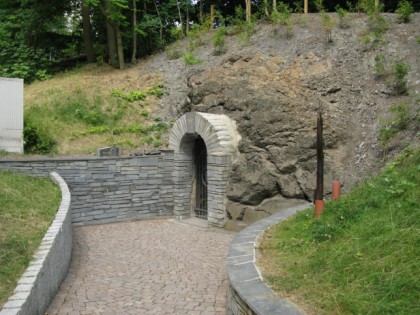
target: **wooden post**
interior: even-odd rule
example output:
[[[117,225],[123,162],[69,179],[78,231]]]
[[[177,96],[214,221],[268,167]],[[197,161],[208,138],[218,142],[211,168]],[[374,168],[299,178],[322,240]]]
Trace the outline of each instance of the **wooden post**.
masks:
[[[341,186],[339,181],[332,181],[332,200],[338,200],[340,197],[340,190]]]
[[[307,14],[308,14],[308,0],[304,0],[304,13]]]

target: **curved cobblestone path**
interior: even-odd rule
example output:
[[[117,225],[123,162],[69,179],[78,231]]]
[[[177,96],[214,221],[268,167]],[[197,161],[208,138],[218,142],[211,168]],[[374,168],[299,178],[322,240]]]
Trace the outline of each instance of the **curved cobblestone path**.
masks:
[[[69,272],[58,293],[47,310],[47,314],[146,314],[160,315],[169,314],[226,314],[227,274],[225,264],[229,244],[234,234],[218,229],[203,229],[173,220],[150,220],[104,225],[80,227],[74,228],[73,258]]]

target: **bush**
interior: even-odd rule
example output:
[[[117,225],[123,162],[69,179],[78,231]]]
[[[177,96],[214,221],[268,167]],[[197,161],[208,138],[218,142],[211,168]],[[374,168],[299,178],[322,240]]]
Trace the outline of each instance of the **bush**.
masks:
[[[225,37],[227,33],[226,29],[225,27],[221,27],[219,28],[218,28],[213,38],[214,51],[214,55],[219,55],[223,54],[227,51],[226,46]]]
[[[338,5],[336,6],[336,10],[339,16],[339,27],[342,28],[349,28],[350,26],[348,15],[348,11],[342,8]]]
[[[48,133],[43,130],[33,122],[26,116],[24,118],[24,129],[23,133],[24,143],[24,153],[41,154],[47,154],[56,151],[56,142]]]
[[[381,78],[382,77],[386,74],[385,63],[385,59],[384,55],[380,54],[379,54],[375,56],[375,73],[377,78]]]
[[[272,12],[271,16],[270,18],[275,27],[278,23],[279,24],[284,26],[286,31],[286,38],[290,38],[292,36],[293,32],[293,23],[291,17],[291,10],[288,5],[283,3],[284,2],[280,2],[279,5],[278,12]],[[274,32],[276,33],[276,29]]]
[[[130,102],[136,101],[139,100],[143,100],[147,97],[146,96],[143,92],[139,91],[132,91],[126,94],[119,90],[114,90],[110,93],[114,96],[121,98]],[[149,93],[152,94],[154,93]]]
[[[330,15],[327,12],[323,11],[322,13],[321,11],[322,20],[322,24],[326,33],[326,38],[328,43],[331,43],[332,41],[332,31],[334,27],[334,21]]]
[[[409,64],[404,61],[400,61],[395,63],[394,68],[394,75],[395,79],[394,86],[395,93],[396,95],[400,95],[405,93],[407,92],[406,77],[407,73],[408,75],[409,68]]]
[[[36,79],[48,79],[47,69],[49,65],[45,51],[41,50],[35,50],[25,45],[16,45],[15,43],[1,42],[0,44],[2,47],[0,51],[0,76],[6,77],[21,78],[28,82],[30,82]]]
[[[406,0],[399,1],[398,6],[398,7],[395,12],[398,14],[398,21],[401,23],[409,23],[410,21],[410,16],[414,11],[413,7],[410,2]]]
[[[203,61],[196,56],[192,53],[184,53],[182,56],[185,63],[189,65],[193,65],[202,63]]]
[[[389,112],[392,113],[392,117],[389,119],[382,120],[381,125],[379,132],[379,139],[383,146],[387,146],[388,142],[398,134],[398,132],[407,129],[409,125],[410,116],[409,111],[409,106],[407,103],[401,102],[390,107]]]

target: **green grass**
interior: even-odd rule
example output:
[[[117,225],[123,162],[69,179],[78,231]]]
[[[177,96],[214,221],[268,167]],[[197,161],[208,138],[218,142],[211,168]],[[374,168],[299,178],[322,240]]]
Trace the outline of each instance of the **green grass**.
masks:
[[[379,176],[368,181],[340,200],[327,203],[324,212],[319,220],[313,220],[313,209],[298,214],[289,220],[268,230],[260,246],[260,251],[263,256],[259,262],[266,280],[279,294],[289,297],[315,314],[420,314],[420,150],[415,153],[407,149],[402,156],[389,165]]]
[[[0,171],[0,309],[16,286],[17,281],[28,265],[40,242],[52,221],[59,206],[60,198],[60,192],[58,187],[50,180],[33,178],[28,176],[18,175],[8,172]]]

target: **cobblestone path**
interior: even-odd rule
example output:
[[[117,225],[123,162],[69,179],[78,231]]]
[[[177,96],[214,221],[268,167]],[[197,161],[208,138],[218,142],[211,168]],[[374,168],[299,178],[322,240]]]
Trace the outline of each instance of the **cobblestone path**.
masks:
[[[228,246],[234,234],[217,229],[203,229],[173,220],[150,220],[104,225],[80,227],[74,228],[73,260],[69,272],[58,293],[47,310],[47,314],[136,314],[140,315],[147,314],[159,315],[168,314],[226,314],[227,275],[225,266]]]

